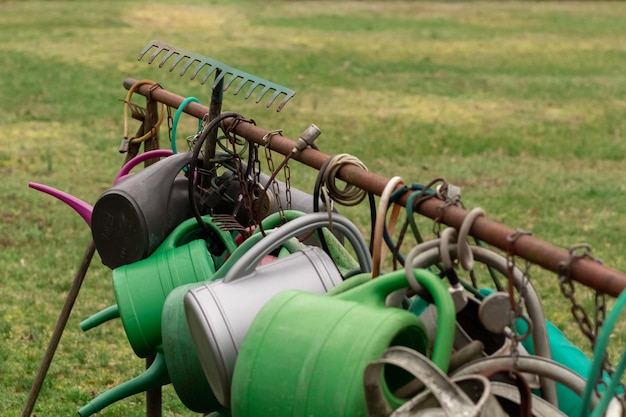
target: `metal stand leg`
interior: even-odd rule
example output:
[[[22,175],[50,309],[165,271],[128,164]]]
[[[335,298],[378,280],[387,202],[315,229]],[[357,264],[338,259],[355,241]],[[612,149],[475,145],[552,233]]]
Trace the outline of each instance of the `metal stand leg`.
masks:
[[[92,239],[87,247],[80,265],[68,294],[64,305],[61,311],[54,330],[32,386],[28,397],[21,414],[21,417],[29,417],[33,409],[40,392],[42,385],[59,343],[60,339],[65,328],[75,301],[77,297],[92,259],[95,252],[95,245]]]

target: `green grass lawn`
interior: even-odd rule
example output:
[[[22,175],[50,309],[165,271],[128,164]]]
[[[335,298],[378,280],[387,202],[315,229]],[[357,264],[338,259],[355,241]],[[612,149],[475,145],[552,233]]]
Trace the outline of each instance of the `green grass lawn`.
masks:
[[[150,39],[158,39],[210,57],[298,91],[280,114],[226,92],[224,110],[238,111],[267,129],[283,128],[286,136],[294,138],[312,122],[324,131],[317,144],[326,154],[351,153],[363,161],[372,172],[424,184],[439,176],[462,187],[465,207],[482,207],[489,217],[514,228],[522,228],[562,248],[586,241],[607,266],[626,272],[626,185],[623,175],[626,151],[626,4],[618,2],[582,2],[260,1],[162,1],[0,1],[0,213],[0,293],[0,416],[19,415],[71,282],[91,233],[80,218],[58,201],[26,187],[30,180],[62,189],[91,203],[110,185],[123,159],[117,151],[122,135],[122,81],[127,77],[152,79],[182,96],[195,96],[208,106],[210,87],[136,60],[139,52]],[[35,409],[37,416],[72,415],[93,396],[138,374],[145,364],[129,347],[119,322],[111,322],[84,334],[78,328],[79,321],[114,302],[110,271],[95,257]],[[556,275],[534,266],[530,271],[532,281],[544,297],[547,316],[585,349],[589,347],[572,320],[568,304],[559,293]],[[121,401],[100,413],[104,416],[144,416],[142,395]],[[292,186],[311,192],[317,172],[293,163]],[[170,387],[164,389],[164,416],[195,415],[183,407]],[[370,227],[365,207],[345,211],[367,234]],[[622,353],[626,332],[620,330],[613,339],[612,356]],[[194,134],[195,121],[185,117],[179,129],[182,135]],[[590,302],[591,292],[579,287],[580,297]],[[423,230],[429,230],[433,221],[422,219]]]

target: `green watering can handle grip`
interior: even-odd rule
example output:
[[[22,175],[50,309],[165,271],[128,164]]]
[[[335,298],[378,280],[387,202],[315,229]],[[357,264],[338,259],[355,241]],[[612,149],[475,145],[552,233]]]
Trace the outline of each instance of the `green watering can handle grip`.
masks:
[[[437,309],[437,331],[433,349],[432,360],[442,371],[446,372],[448,368],[454,340],[456,314],[453,301],[443,281],[432,272],[424,269],[414,269],[413,273],[419,284],[429,291],[433,298]],[[386,297],[394,291],[408,287],[409,284],[404,270],[397,270],[370,280],[370,281],[337,295],[337,298],[384,307]]]
[[[328,226],[329,220],[327,213],[311,213],[291,221],[283,225],[267,236],[251,250],[245,253],[232,267],[224,279],[225,283],[253,273],[257,266],[264,256],[280,246],[284,242],[292,237],[321,227]],[[343,216],[335,214],[333,217],[333,227],[346,236],[352,245],[357,255],[361,268],[361,272],[370,272],[372,267],[368,247],[356,226]]]
[[[183,237],[194,231],[201,232],[202,230],[195,218],[190,218],[179,224],[165,239],[154,252],[155,254],[167,251],[173,249],[178,246]],[[203,216],[203,220],[212,230],[216,232],[222,242],[231,255],[237,247],[232,236],[227,232],[219,228],[217,224],[212,220],[211,216]]]

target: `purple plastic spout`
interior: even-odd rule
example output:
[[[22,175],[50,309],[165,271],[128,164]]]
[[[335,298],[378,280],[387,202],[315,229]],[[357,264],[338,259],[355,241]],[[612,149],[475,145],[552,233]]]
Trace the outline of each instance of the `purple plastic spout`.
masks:
[[[140,163],[153,158],[167,157],[173,155],[173,151],[166,149],[158,149],[154,150],[148,151],[134,157],[123,166],[114,180],[114,184],[116,184],[123,179],[129,174],[130,170]]]
[[[67,193],[46,185],[30,182],[28,187],[38,190],[55,197],[65,203],[72,208],[83,218],[91,229],[91,219],[93,208],[91,205],[76,197]],[[115,184],[122,180],[125,176],[129,174],[130,170],[138,164],[148,159],[153,158],[167,157],[174,153],[170,150],[166,150],[159,149],[155,150],[149,151],[135,157],[124,165],[116,177],[114,182]]]
[[[65,192],[59,190],[52,187],[37,183],[30,182],[28,187],[38,190],[55,197],[65,203],[77,212],[85,221],[91,229],[91,219],[93,207],[89,204],[78,198]]]

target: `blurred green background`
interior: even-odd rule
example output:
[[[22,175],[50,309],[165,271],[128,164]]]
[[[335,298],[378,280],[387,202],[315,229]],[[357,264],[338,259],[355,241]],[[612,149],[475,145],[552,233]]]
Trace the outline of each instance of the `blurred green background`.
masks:
[[[0,1],[0,219],[0,387],[0,416],[19,415],[90,234],[82,220],[58,201],[26,187],[30,180],[62,189],[91,203],[110,185],[123,159],[117,151],[123,132],[122,118],[123,80],[127,77],[152,79],[182,96],[195,96],[208,105],[210,87],[136,60],[139,52],[150,39],[158,39],[210,57],[295,90],[297,94],[280,113],[226,92],[223,109],[242,113],[267,130],[280,128],[293,139],[312,122],[324,131],[317,144],[326,154],[352,153],[378,174],[424,184],[439,176],[461,187],[466,208],[482,207],[491,219],[533,232],[534,236],[564,248],[586,241],[607,265],[625,272],[626,186],[623,175],[626,152],[626,3],[615,2],[256,1]],[[70,415],[97,394],[140,373],[145,363],[133,355],[118,321],[82,334],[77,322],[114,302],[109,271],[95,257],[34,411],[39,416]],[[555,274],[531,267],[531,279],[544,297],[547,316],[585,350],[590,348],[572,320],[567,301],[560,295]],[[145,416],[142,395],[123,400],[100,413],[104,416]],[[316,171],[293,163],[291,185],[311,193]],[[164,416],[194,415],[180,404],[170,386],[164,390]],[[368,237],[370,226],[365,207],[345,211]],[[196,121],[186,116],[179,127],[181,136],[195,133]],[[612,339],[614,355],[623,351],[623,330]],[[591,310],[593,294],[578,285],[581,300]],[[429,231],[433,222],[425,219],[420,223]],[[169,147],[165,130],[163,147]]]

